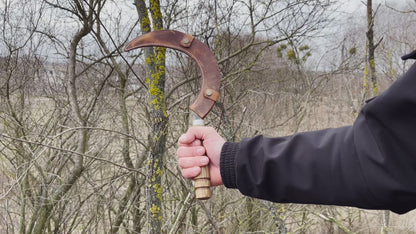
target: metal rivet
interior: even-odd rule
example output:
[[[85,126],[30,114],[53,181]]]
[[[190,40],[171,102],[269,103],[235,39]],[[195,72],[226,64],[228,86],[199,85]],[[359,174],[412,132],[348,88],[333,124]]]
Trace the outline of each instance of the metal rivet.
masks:
[[[184,38],[183,41],[184,44],[188,44],[190,42],[188,38]]]
[[[206,94],[207,96],[211,96],[213,94],[212,90],[206,90]]]

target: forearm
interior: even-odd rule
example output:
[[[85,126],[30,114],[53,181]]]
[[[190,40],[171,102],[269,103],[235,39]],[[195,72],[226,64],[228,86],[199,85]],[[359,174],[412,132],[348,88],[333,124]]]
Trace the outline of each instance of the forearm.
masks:
[[[224,183],[227,187],[238,188],[243,194],[276,202],[310,203],[317,204],[344,205],[373,209],[389,209],[398,213],[403,213],[416,208],[416,147],[415,143],[416,135],[416,64],[411,69],[382,94],[371,101],[363,108],[353,126],[297,134],[292,136],[275,138],[266,138],[261,136],[244,140],[239,143],[226,143],[222,149],[221,158],[221,173]]]
[[[237,187],[243,194],[276,202],[285,202],[342,205],[346,205],[363,207],[376,206],[363,178],[360,163],[353,149],[353,140],[352,127],[345,127],[336,129],[328,129],[314,132],[302,133],[293,136],[274,138],[268,138],[261,136],[244,140],[240,143],[227,143],[223,148],[221,160],[221,171],[224,183],[228,187]],[[228,168],[224,167],[226,161],[230,162]],[[230,165],[234,160],[234,168]],[[233,171],[235,176],[233,181]]]

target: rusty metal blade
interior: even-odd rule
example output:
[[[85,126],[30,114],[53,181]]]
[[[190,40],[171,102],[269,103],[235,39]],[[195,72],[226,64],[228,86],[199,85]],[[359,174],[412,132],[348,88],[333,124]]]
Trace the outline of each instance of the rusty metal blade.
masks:
[[[128,43],[124,50],[128,51],[142,47],[150,47],[154,46],[165,47],[181,51],[193,58],[198,64],[202,77],[202,82],[201,89],[195,101],[190,105],[190,109],[192,110],[202,118],[205,118],[206,116],[211,110],[219,97],[220,79],[221,75],[217,61],[214,55],[208,47],[208,46],[192,36],[175,30],[162,30],[158,31],[155,31],[145,34],[134,39]]]

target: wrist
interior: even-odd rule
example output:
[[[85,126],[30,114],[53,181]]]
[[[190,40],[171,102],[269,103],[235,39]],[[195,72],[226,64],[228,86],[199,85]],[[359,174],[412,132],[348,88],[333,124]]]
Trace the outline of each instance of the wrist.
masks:
[[[238,149],[239,143],[229,142],[225,142],[223,146],[222,145],[220,160],[220,168],[221,178],[225,187],[230,188],[237,188],[236,175],[236,170],[235,161]]]

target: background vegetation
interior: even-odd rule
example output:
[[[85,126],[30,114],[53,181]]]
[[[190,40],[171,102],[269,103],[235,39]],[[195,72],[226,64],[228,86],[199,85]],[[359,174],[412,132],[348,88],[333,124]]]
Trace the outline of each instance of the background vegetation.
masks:
[[[143,33],[163,29],[174,29],[192,34],[211,47],[219,62],[222,75],[221,97],[206,122],[218,129],[227,140],[234,141],[259,134],[274,136],[351,124],[366,99],[385,89],[412,64],[401,61],[399,57],[415,49],[416,2],[410,0],[349,3],[343,1],[319,0],[216,1],[142,0],[0,0],[0,233],[297,233],[416,233],[414,212],[400,216],[381,211],[368,211],[355,208],[271,203],[242,196],[238,191],[215,188],[212,199],[203,202],[195,200],[191,183],[180,176],[175,157],[177,139],[189,126],[189,105],[199,90],[199,73],[195,62],[180,52],[158,48],[141,49],[130,53],[121,52],[126,42]]]

